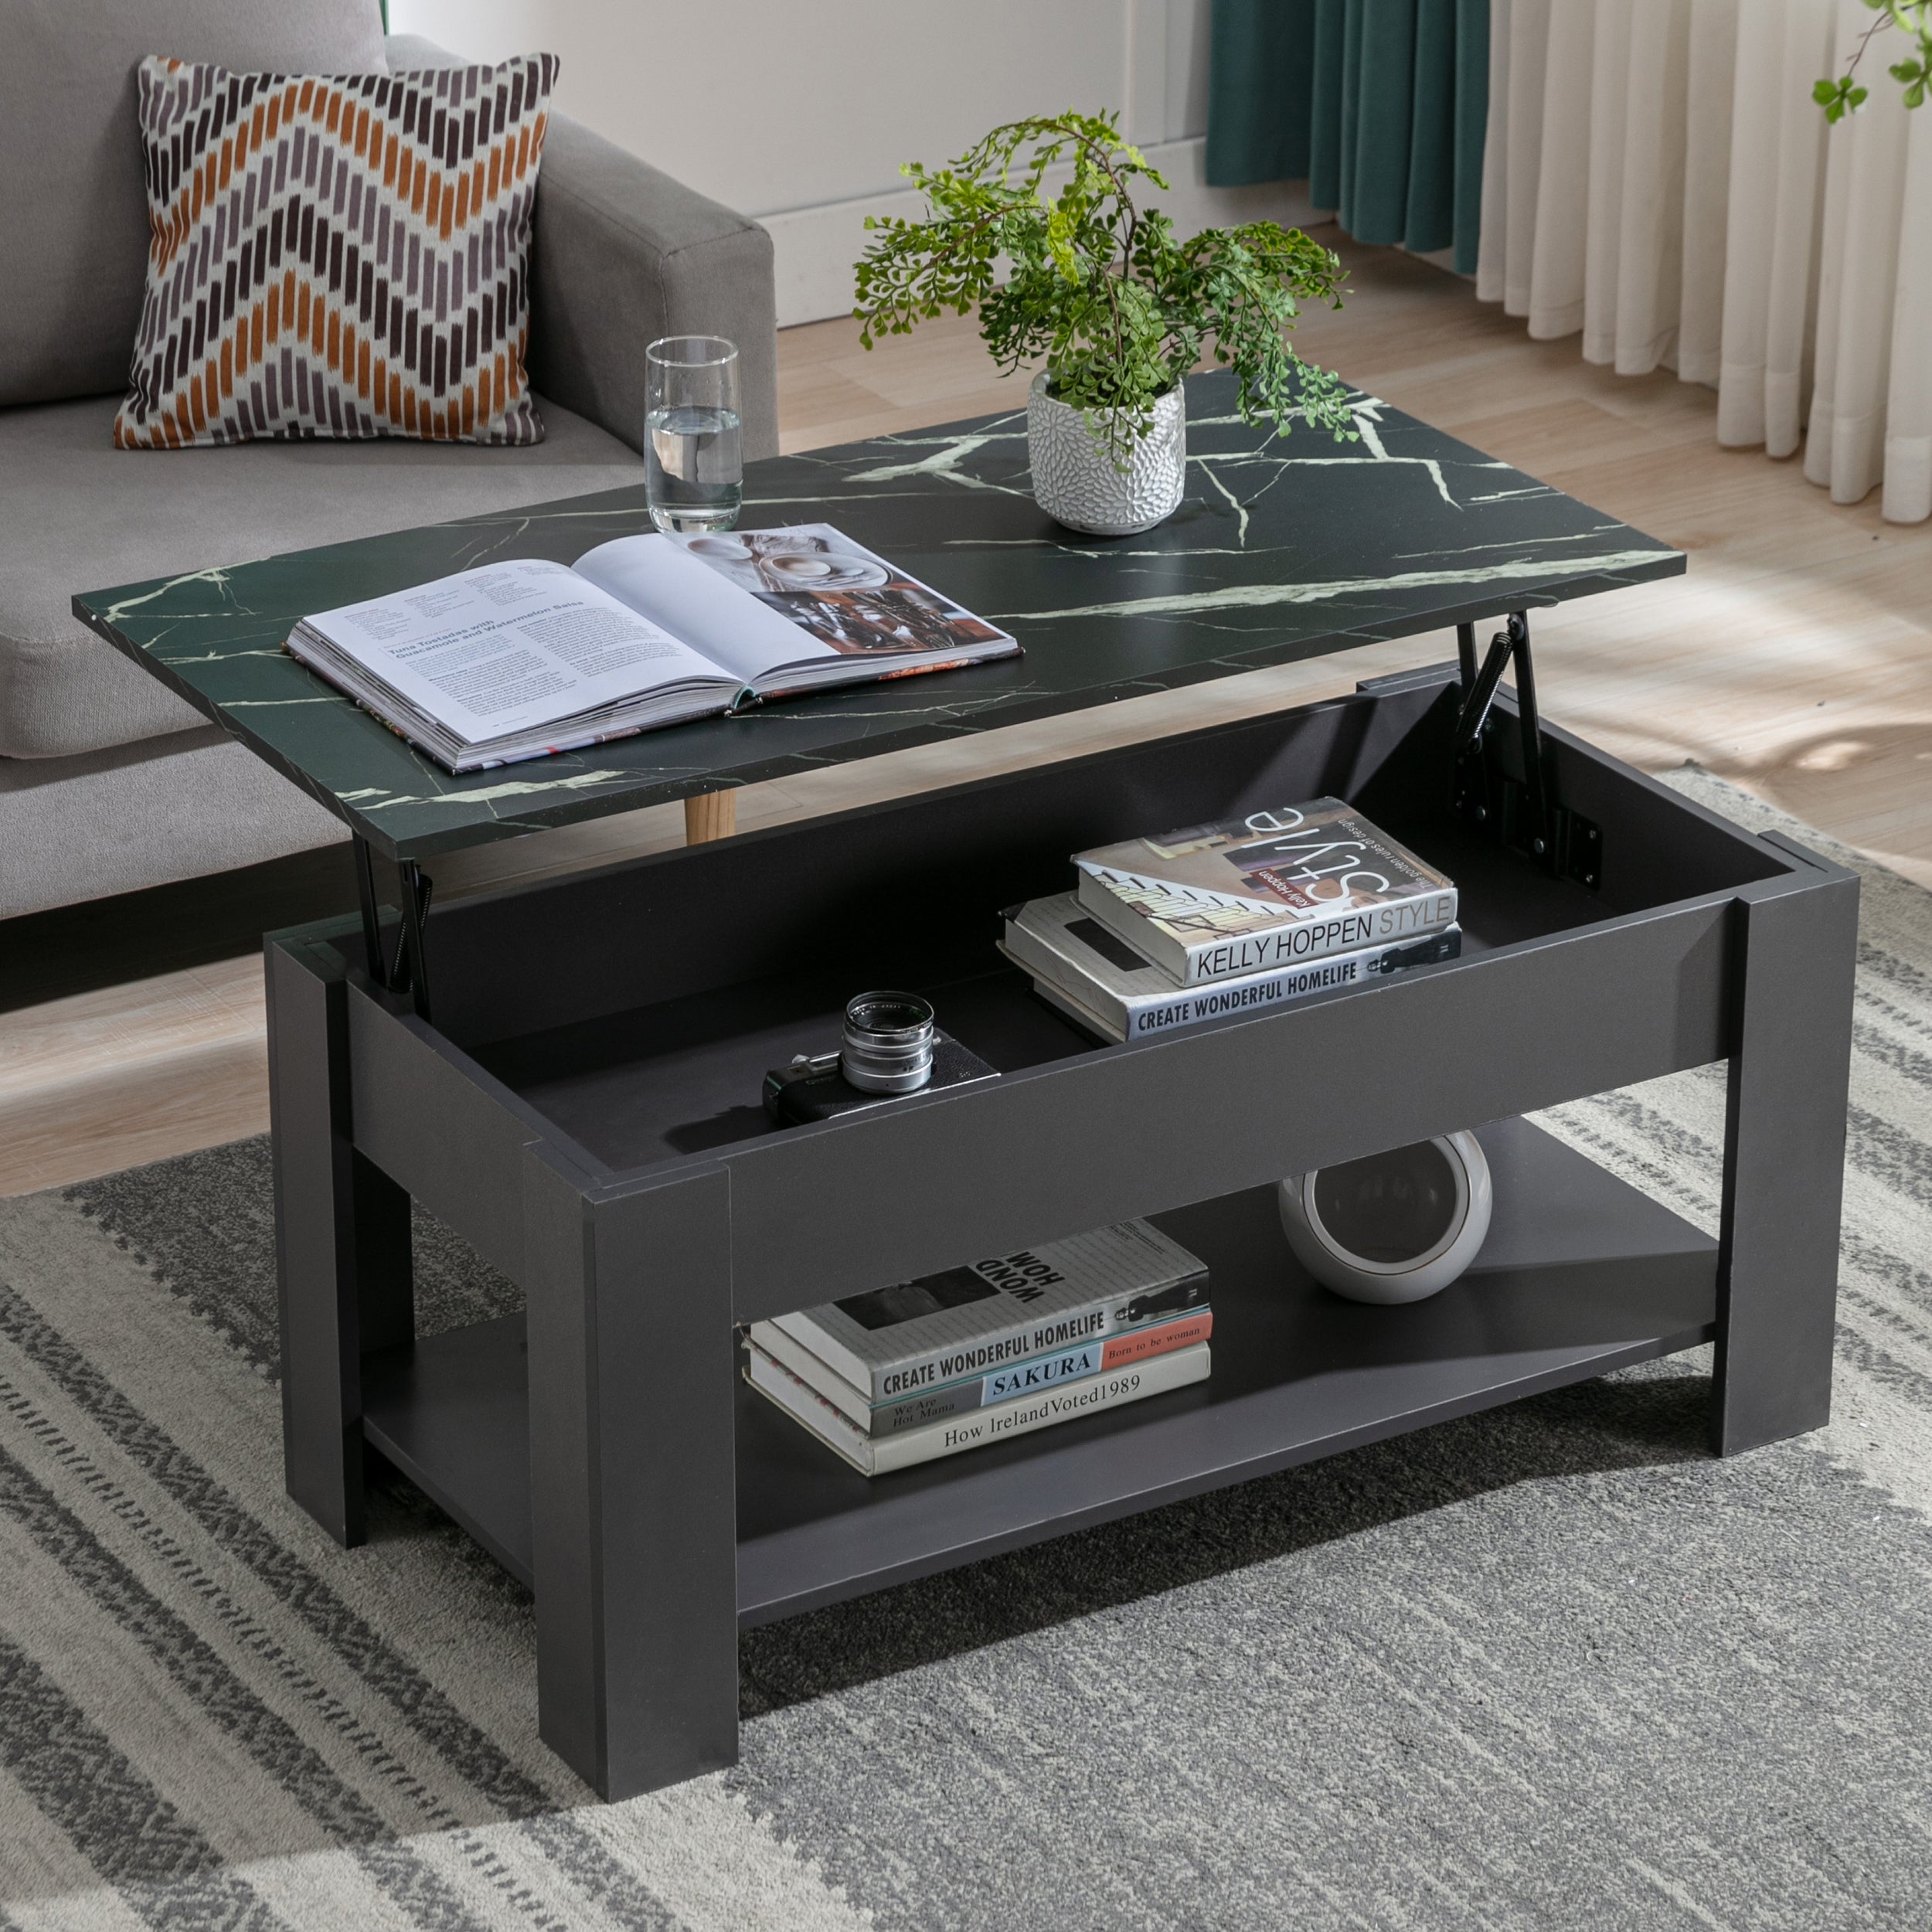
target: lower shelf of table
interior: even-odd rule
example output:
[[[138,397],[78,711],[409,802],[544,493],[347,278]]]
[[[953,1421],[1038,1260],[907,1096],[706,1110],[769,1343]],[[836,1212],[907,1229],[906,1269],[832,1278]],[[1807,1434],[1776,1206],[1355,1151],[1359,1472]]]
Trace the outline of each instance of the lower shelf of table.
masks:
[[[1215,1315],[1213,1378],[1206,1384],[874,1481],[862,1477],[740,1382],[737,1397],[738,1579],[740,1624],[753,1625],[1695,1345],[1713,1335],[1716,1243],[1674,1215],[1526,1122],[1506,1121],[1481,1131],[1495,1177],[1495,1212],[1488,1240],[1471,1273],[1437,1297],[1408,1308],[1364,1307],[1334,1298],[1300,1273],[1281,1236],[1271,1190],[1253,1190],[1154,1217],[1209,1264]],[[516,1576],[532,1580],[524,1321],[516,1315],[444,1333],[367,1359],[364,1371],[365,1436]]]

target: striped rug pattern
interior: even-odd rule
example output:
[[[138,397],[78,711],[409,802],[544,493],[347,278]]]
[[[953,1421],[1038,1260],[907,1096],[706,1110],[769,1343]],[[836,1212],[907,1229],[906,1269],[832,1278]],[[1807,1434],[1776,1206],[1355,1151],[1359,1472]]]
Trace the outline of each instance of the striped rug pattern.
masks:
[[[127,396],[114,428],[117,447],[168,447],[273,437],[400,436],[495,444],[531,444],[543,435],[526,378],[531,213],[557,61],[539,54],[491,66],[332,77],[236,74],[219,66],[151,56],[138,77],[151,233],[148,283]]]
[[[1701,1450],[1706,1371],[1694,1357],[1651,1366],[753,1633],[743,1641],[743,1760],[736,1771],[620,1806],[600,1806],[537,1743],[531,1611],[526,1596],[405,1485],[378,1494],[369,1546],[339,1552],[281,1494],[266,1147],[249,1141],[0,1206],[0,1930],[14,1932],[205,1927],[784,1929],[787,1931],[1295,1927],[1298,1932],[1892,1927],[1932,1920],[1932,896],[1866,866],[1837,1417],[1820,1435],[1719,1464]],[[1700,1073],[1558,1111],[1551,1126],[1696,1219],[1712,1219],[1722,1082]],[[497,1311],[514,1292],[427,1223],[417,1231],[423,1306],[436,1326]],[[1750,824],[1792,822],[1692,771],[1673,782]]]
[[[1838,1314],[1839,1370],[1835,1392],[1835,1427],[1858,1437],[1860,1463],[1896,1492],[1932,1506],[1932,894],[1848,847],[1693,766],[1667,775],[1674,787],[1755,832],[1777,830],[1862,875],[1859,981]],[[1553,1111],[1543,1122],[1580,1149],[1709,1232],[1717,1231],[1725,1087],[1723,1070],[1712,1067]]]

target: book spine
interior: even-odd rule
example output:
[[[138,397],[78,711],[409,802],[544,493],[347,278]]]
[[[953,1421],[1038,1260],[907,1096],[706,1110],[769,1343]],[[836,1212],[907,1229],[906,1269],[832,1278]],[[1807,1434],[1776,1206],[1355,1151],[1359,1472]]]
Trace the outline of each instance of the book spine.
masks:
[[[1335,955],[1412,940],[1440,930],[1457,920],[1459,899],[1454,886],[1314,920],[1286,918],[1250,933],[1183,941],[1163,931],[1110,890],[1103,879],[1084,871],[1079,883],[1080,902],[1131,946],[1159,964],[1185,987],[1260,974]]]
[[[872,1473],[882,1474],[1000,1441],[1129,1403],[1207,1379],[1211,1371],[1211,1349],[1204,1343],[1102,1374],[1069,1387],[1002,1404],[875,1445]]]
[[[1128,1331],[1052,1355],[1038,1358],[900,1403],[876,1406],[870,1411],[869,1434],[876,1440],[1073,1382],[1208,1340],[1212,1331],[1212,1314],[1204,1311]]]
[[[1211,1311],[1124,1333],[1110,1338],[1103,1352],[1102,1372],[1106,1372],[1209,1341],[1213,1325]]]
[[[1126,1404],[1206,1379],[1211,1372],[1211,1350],[1205,1342],[1169,1352],[1036,1397],[1025,1397],[883,1442],[872,1441],[832,1404],[756,1345],[747,1346],[743,1372],[748,1383],[817,1439],[868,1477],[950,1456],[978,1446]]]
[[[1092,1342],[1128,1328],[1144,1325],[1157,1317],[1195,1311],[1209,1301],[1209,1279],[1204,1267],[1169,1279],[1117,1287],[1046,1318],[1022,1318],[1002,1331],[965,1342],[946,1343],[884,1364],[869,1366],[843,1348],[805,1312],[784,1318],[781,1325],[810,1352],[845,1373],[846,1359],[861,1372],[847,1378],[869,1392],[872,1407],[896,1403],[920,1393]]]
[[[1354,985],[1413,966],[1459,957],[1461,948],[1461,927],[1454,925],[1420,939],[1297,964],[1223,986],[1213,981],[1172,995],[1145,996],[1121,1001],[1124,1037],[1130,1040],[1148,1038],[1239,1012],[1259,1010],[1337,987]]]

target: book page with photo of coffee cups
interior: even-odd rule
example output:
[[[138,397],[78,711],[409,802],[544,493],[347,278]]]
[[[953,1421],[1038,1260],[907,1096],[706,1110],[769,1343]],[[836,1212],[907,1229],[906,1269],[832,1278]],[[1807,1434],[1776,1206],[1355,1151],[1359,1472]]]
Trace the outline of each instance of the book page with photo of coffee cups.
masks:
[[[669,536],[651,533],[621,538],[598,546],[577,560],[575,573],[679,637],[745,688],[754,687],[767,673],[802,658],[836,659],[829,646],[819,645],[733,582],[702,564]]]
[[[767,687],[780,673],[811,681],[863,676],[862,660],[889,668],[892,659],[961,662],[1011,653],[1019,648],[1011,638],[825,524],[778,529],[625,538],[599,546],[577,560],[577,572],[675,632],[751,688]]]

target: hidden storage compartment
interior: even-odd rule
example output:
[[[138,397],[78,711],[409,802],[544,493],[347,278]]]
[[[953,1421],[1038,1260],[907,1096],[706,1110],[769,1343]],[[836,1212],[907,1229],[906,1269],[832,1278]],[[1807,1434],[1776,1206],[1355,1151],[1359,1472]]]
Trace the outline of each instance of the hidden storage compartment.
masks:
[[[596,1158],[617,1170],[740,1144],[774,1131],[760,1100],[764,1073],[798,1054],[835,1049],[844,1001],[869,987],[898,987],[929,996],[942,1026],[1003,1073],[1108,1049],[1043,1004],[995,947],[1002,908],[1071,887],[1070,853],[1109,841],[1331,794],[1345,798],[1454,880],[1460,889],[1464,962],[1497,948],[1639,917],[1648,910],[1774,876],[1789,863],[1777,852],[1575,741],[1550,733],[1549,774],[1557,797],[1604,830],[1600,888],[1591,891],[1498,844],[1450,809],[1450,740],[1455,689],[1440,683],[1357,696],[1077,760],[457,903],[431,917],[437,1029]],[[1383,998],[1398,981],[1314,997],[1322,1000]]]
[[[1549,774],[1558,798],[1602,828],[1602,889],[1590,892],[1491,842],[1449,810],[1450,690],[1440,685],[1383,691],[459,903],[432,917],[435,1030],[522,1099],[462,1146],[463,1172],[376,1078],[359,1087],[357,1142],[428,1206],[458,1202],[481,1248],[514,1272],[522,1258],[532,1111],[613,1170],[713,1151],[728,1172],[676,1177],[687,1200],[730,1216],[731,1312],[742,1321],[1134,1214],[1148,1214],[1207,1263],[1213,1283],[1215,1372],[1209,1381],[869,1481],[740,1380],[734,1394],[739,1618],[755,1624],[1692,1345],[1712,1335],[1717,1273],[1713,1241],[1517,1114],[1551,1098],[1540,1059],[1532,1100],[1498,1043],[1526,1023],[1540,1048],[1576,1019],[1589,1048],[1563,1063],[1578,1094],[1586,1073],[1690,1064],[1723,1049],[1721,975],[1713,964],[1730,892],[1801,864],[1589,749],[1553,733]],[[1125,1049],[1100,1046],[1039,1001],[994,948],[1001,907],[1069,886],[1069,855],[1091,845],[1329,793],[1347,798],[1458,883],[1466,941],[1462,960]],[[1467,1105],[1495,1177],[1495,1219],[1471,1272],[1424,1303],[1371,1308],[1327,1294],[1298,1269],[1281,1233],[1274,1182],[1318,1140],[1364,1151],[1382,1128]],[[396,1345],[363,1362],[364,1437],[526,1581],[535,1572],[527,1328],[515,1313]],[[780,1139],[759,1104],[764,1070],[835,1043],[845,998],[879,984],[927,992],[951,1032],[1012,1079]],[[1449,1100],[1332,1080],[1310,1108],[1274,1108],[1316,1035],[1356,1066],[1398,1034],[1445,1072]],[[461,1112],[462,1067],[386,1033]],[[590,1216],[627,1214],[658,1191],[623,1177]],[[1501,953],[1562,936],[1580,943],[1505,959]],[[1616,974],[1628,1001],[1600,997]]]

